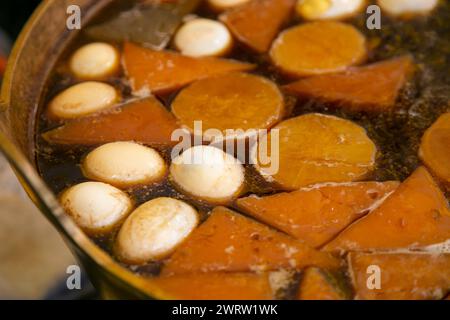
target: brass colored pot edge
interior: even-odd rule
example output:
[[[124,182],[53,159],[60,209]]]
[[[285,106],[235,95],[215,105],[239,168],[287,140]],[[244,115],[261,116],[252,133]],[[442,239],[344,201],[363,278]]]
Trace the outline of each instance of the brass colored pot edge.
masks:
[[[119,264],[108,254],[101,249],[67,216],[54,195],[47,187],[45,183],[39,175],[36,169],[26,156],[11,139],[8,110],[11,106],[11,92],[14,86],[15,69],[20,59],[22,49],[25,43],[34,40],[29,37],[30,32],[35,26],[37,22],[54,2],[59,0],[45,0],[38,7],[22,30],[10,54],[0,93],[0,150],[9,162],[22,186],[30,198],[45,216],[55,227],[92,277],[92,281],[98,288],[102,297],[136,299],[166,299],[171,297],[154,285],[150,279],[138,276]]]

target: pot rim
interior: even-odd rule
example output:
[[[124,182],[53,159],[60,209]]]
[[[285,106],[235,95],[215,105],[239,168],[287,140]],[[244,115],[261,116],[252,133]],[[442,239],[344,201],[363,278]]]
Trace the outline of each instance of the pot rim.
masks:
[[[4,117],[5,126],[0,128],[0,149],[12,167],[20,183],[29,197],[45,216],[55,227],[83,264],[94,264],[97,270],[103,271],[105,278],[111,278],[120,282],[119,286],[127,292],[140,298],[170,299],[170,296],[153,283],[152,279],[138,276],[118,263],[106,252],[95,244],[74,222],[64,211],[54,194],[49,189],[32,164],[23,153],[5,133],[9,127],[8,119]],[[38,7],[29,19],[15,42],[9,58],[0,93],[0,116],[5,117],[5,111],[13,107],[10,100],[13,83],[13,77],[16,67],[20,62],[21,51],[25,43],[31,40],[29,36],[36,23],[56,0],[44,0]]]

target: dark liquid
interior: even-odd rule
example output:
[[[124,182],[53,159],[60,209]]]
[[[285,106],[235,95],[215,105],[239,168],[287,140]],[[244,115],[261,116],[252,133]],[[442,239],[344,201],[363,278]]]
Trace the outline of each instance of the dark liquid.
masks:
[[[404,180],[420,163],[417,155],[420,139],[426,129],[436,120],[438,116],[449,109],[450,93],[450,64],[449,60],[450,48],[450,5],[445,1],[428,17],[421,17],[404,21],[383,16],[381,30],[367,30],[366,25],[366,15],[362,14],[348,21],[366,35],[368,42],[372,46],[368,63],[394,57],[406,53],[411,53],[418,67],[414,77],[404,88],[393,111],[379,114],[352,113],[338,107],[314,101],[297,101],[291,97],[286,97],[289,113],[286,118],[312,112],[317,112],[334,115],[351,120],[367,129],[368,134],[378,147],[378,156],[375,169],[371,178],[378,181],[395,180]],[[42,133],[58,125],[47,120],[45,114],[41,112],[38,123],[37,146],[37,162],[40,173],[51,189],[57,194],[68,187],[87,180],[82,175],[79,165],[82,158],[92,147],[50,145],[41,138]],[[126,190],[135,200],[137,205],[159,196],[167,196],[187,201],[197,208],[204,219],[212,207],[205,203],[191,198],[178,192],[166,180],[159,184]],[[284,78],[271,66],[267,55],[256,55],[237,45],[230,58],[256,63],[258,67],[254,72],[269,78],[279,84],[286,84],[289,80]],[[63,56],[48,84],[47,103],[56,93],[77,82],[66,70],[65,64],[68,56]],[[276,192],[275,188],[263,180],[252,167],[247,167],[246,172],[248,193],[266,194]],[[107,80],[121,91],[125,100],[131,97],[131,90],[125,83],[122,75]],[[128,266],[135,272],[147,274],[157,274],[159,270],[159,263],[152,263],[144,266]],[[115,232],[106,236],[94,239],[101,247],[110,252]],[[67,50],[68,55],[79,46],[92,40],[83,35]],[[215,14],[201,7],[197,13],[205,17],[216,18]],[[170,109],[170,101],[177,93],[160,100]],[[166,161],[170,164],[170,150],[159,150],[164,154]],[[294,18],[286,23],[286,27],[299,23],[298,19]],[[111,10],[101,16],[100,20],[111,14]],[[43,105],[40,110],[46,110]]]

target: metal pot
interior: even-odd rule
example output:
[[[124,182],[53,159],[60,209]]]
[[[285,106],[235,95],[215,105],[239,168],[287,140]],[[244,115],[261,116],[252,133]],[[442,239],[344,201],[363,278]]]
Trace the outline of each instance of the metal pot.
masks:
[[[72,4],[80,5],[82,15],[82,25],[87,24],[98,13],[114,0],[45,0],[36,10],[22,31],[12,51],[2,85],[0,104],[0,148],[7,158],[26,192],[35,204],[60,233],[69,247],[87,271],[91,280],[103,298],[156,298],[161,299],[168,296],[152,283],[151,279],[138,276],[122,266],[96,245],[82,232],[64,212],[53,193],[49,190],[37,172],[35,157],[35,139],[36,115],[45,91],[46,82],[59,57],[69,43],[80,30],[70,30],[66,28],[67,7]]]

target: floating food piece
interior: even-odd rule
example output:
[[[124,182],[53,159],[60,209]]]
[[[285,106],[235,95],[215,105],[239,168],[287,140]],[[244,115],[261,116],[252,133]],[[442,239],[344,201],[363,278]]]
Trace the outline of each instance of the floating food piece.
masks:
[[[364,36],[352,25],[331,21],[320,21],[303,24],[293,27],[282,32],[273,43],[270,51],[270,55],[273,62],[280,70],[292,76],[297,77],[307,76],[344,71],[349,67],[360,63],[365,60],[367,53],[366,41]]]
[[[178,53],[167,51],[158,51],[142,47],[126,42],[124,46],[124,66],[129,80],[135,94],[142,95],[152,93],[163,94],[178,89],[196,80],[233,71],[244,71],[253,69],[254,65],[237,61],[208,57],[196,58],[184,56]]]
[[[296,10],[299,16],[307,20],[318,20],[337,19],[341,19],[348,18],[360,12],[367,0],[297,0]]]
[[[299,290],[297,297],[298,300],[345,300],[350,298],[349,295],[336,278],[330,273],[324,270],[318,268],[312,267],[306,269],[302,275]]]
[[[83,26],[83,32],[91,38],[98,39],[109,42],[122,43],[125,41],[130,41],[157,49],[162,49],[167,45],[183,18],[197,7],[201,0],[177,0],[175,1],[144,0],[127,10],[121,11],[118,15],[114,15],[109,19],[102,23],[86,27]],[[133,0],[129,3],[138,2]]]
[[[110,185],[99,182],[84,182],[71,187],[62,193],[60,200],[61,205],[82,229],[89,233],[95,234],[108,232],[125,219],[132,209],[133,204],[128,195],[120,190]]]
[[[158,100],[152,97],[149,97],[144,99],[132,101],[109,112],[72,121],[60,127],[44,133],[43,136],[46,140],[52,143],[63,144],[71,144],[92,145],[117,141],[134,141],[145,144],[155,146],[162,146],[173,145],[177,142],[171,141],[171,136],[173,131],[178,128],[176,121],[172,114],[165,109]]]
[[[83,161],[83,172],[86,177],[90,179],[104,182],[115,186],[124,188],[140,184],[147,184],[156,182],[162,179],[166,172],[166,165],[163,158],[154,149],[132,142],[112,142],[101,146],[90,152]]]
[[[227,130],[233,130],[264,129],[269,128],[282,119],[284,108],[284,99],[276,84],[265,78],[251,74],[239,73],[231,73],[197,81],[181,91],[172,103],[172,111],[182,124],[194,131],[194,121],[202,120],[202,130],[215,129],[221,130],[224,136],[227,135]],[[205,131],[204,136],[211,139]]]
[[[118,234],[115,245],[115,251],[121,261],[132,264],[140,264],[149,261],[161,259],[167,257],[178,245],[184,241],[197,225],[199,220],[197,211],[189,205],[182,201],[165,197],[161,197],[149,201],[143,204],[130,214],[121,228]]]
[[[48,107],[48,114],[50,118],[69,119],[78,118],[98,112],[109,108],[118,102],[120,96],[115,88],[108,84],[99,82],[90,81],[74,85],[66,89],[53,98]]]
[[[216,207],[212,212],[209,218],[193,232],[191,236],[178,248],[165,265],[162,270],[163,275],[203,272],[237,272],[271,270],[277,270],[281,268],[300,269],[307,266],[317,266],[325,268],[339,268],[339,260],[323,252],[317,251],[285,234],[276,231],[266,226],[236,213],[224,207]]]
[[[383,10],[389,14],[395,16],[406,16],[420,14],[426,14],[433,10],[438,4],[439,0],[377,0],[377,3],[381,8]]]
[[[411,73],[412,67],[412,60],[408,55],[380,62],[367,66],[351,68],[342,73],[321,75],[298,80],[283,87],[287,92],[303,98],[315,98],[327,102],[337,103],[344,108],[356,111],[388,111],[394,106],[399,92],[404,85]]]
[[[450,185],[450,113],[445,113],[439,117],[437,121],[429,128],[426,131],[422,138],[419,153],[419,155],[422,160],[436,176],[444,181],[448,185]]]
[[[277,172],[273,173],[272,166],[267,166],[257,157],[255,167],[267,180],[275,183],[284,190],[295,190],[308,185],[325,182],[349,182],[364,179],[373,168],[375,163],[376,148],[373,142],[368,138],[364,129],[350,121],[332,116],[313,113],[289,119],[280,123],[273,128],[279,130],[279,167]],[[262,150],[272,150],[272,133],[269,133],[266,139],[260,139],[258,147]],[[274,156],[270,155],[273,161]]]
[[[288,193],[281,193],[263,197],[251,196],[237,200],[237,206],[246,213],[258,219],[303,241],[313,247],[318,247],[326,243],[352,222],[368,213],[372,207],[398,187],[398,182],[361,182],[354,183],[319,185]]]
[[[193,57],[214,56],[222,56],[229,52],[232,46],[232,42],[233,40],[229,31],[222,23],[211,19],[198,18],[186,22],[177,32],[174,39],[175,47],[184,55]]]
[[[445,197],[425,168],[420,167],[398,187],[396,191],[390,196],[376,209],[350,226],[324,247],[325,251],[356,251],[372,249],[412,248],[445,242],[450,238],[450,211]]]
[[[75,51],[70,60],[69,65],[70,69],[75,76],[82,79],[101,79],[111,75],[118,71],[119,65],[119,53],[115,47],[106,43],[97,42],[85,45]]]
[[[271,300],[275,299],[272,293],[267,273],[258,274],[250,273],[195,273],[193,274],[188,274],[169,276],[165,276],[152,279],[152,283],[156,284],[169,298],[180,300]]]
[[[179,156],[174,159],[170,167],[170,176],[175,185],[184,192],[201,199],[215,203],[224,203],[237,196],[243,187],[244,181],[244,169],[239,160],[217,148],[210,146],[195,146],[186,150]]]
[[[353,284],[355,288],[358,299],[372,300],[376,299],[383,300],[407,300],[430,299],[442,299],[450,289],[450,254],[424,253],[352,253],[348,254],[348,262]],[[376,288],[368,287],[367,283],[371,283],[369,277],[374,275],[376,271],[368,272],[370,266],[375,266],[379,268],[380,274],[380,287]]]
[[[251,0],[208,0],[208,5],[215,11],[221,12],[229,9],[243,4]]]
[[[295,5],[295,0],[251,0],[245,4],[222,14],[219,19],[225,23],[233,34],[238,40],[257,52],[262,53],[268,50],[272,41],[276,36],[279,30],[283,24],[290,15]]]

